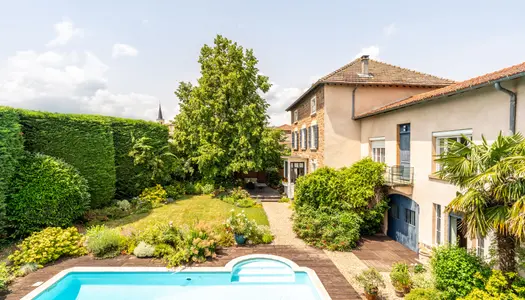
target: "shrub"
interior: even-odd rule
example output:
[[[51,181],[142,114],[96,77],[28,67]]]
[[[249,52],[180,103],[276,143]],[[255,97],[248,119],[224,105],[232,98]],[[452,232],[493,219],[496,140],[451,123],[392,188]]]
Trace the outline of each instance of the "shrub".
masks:
[[[243,208],[253,207],[253,206],[257,205],[257,201],[251,198],[249,193],[241,187],[237,187],[237,188],[232,189],[229,194],[225,197],[221,197],[221,201],[222,200],[230,204]]]
[[[201,228],[196,227],[191,229],[188,234],[186,238],[187,243],[188,247],[187,249],[189,254],[188,260],[192,262],[203,262],[207,260],[207,258],[215,258],[216,256],[215,250],[217,245],[215,240],[206,231]]]
[[[268,244],[272,242],[274,238],[274,237],[269,227],[269,226],[262,225],[258,225],[255,223],[251,231],[248,235],[247,238],[252,241],[253,244]]]
[[[361,272],[356,278],[357,282],[362,285],[367,294],[374,295],[378,295],[380,288],[385,288],[384,280],[381,274],[374,268],[370,268]]]
[[[487,277],[491,270],[485,265],[479,257],[463,248],[448,246],[442,246],[434,249],[431,260],[431,268],[435,283],[437,289],[448,293],[453,297],[458,297],[465,296],[475,288],[483,288],[483,282],[479,277],[473,276],[480,271],[483,277]]]
[[[38,264],[34,263],[27,263],[23,265],[18,269],[15,274],[16,276],[20,276],[22,277],[27,275],[38,270]]]
[[[402,291],[406,289],[407,288],[411,287],[412,283],[412,281],[407,263],[403,262],[399,262],[394,264],[390,273],[390,279],[396,290],[401,290]]]
[[[166,201],[167,197],[167,193],[166,192],[162,187],[161,185],[157,184],[157,185],[153,187],[147,188],[143,191],[139,197],[142,200],[146,202],[151,203],[153,207],[157,207],[158,206],[162,203]]]
[[[160,244],[155,245],[155,248],[153,256],[159,258],[164,258],[169,256],[175,253],[175,249],[170,245],[162,243]]]
[[[477,287],[471,291],[468,295],[461,299],[470,300],[484,299],[493,300],[506,299],[510,300],[515,299],[523,299],[524,294],[520,294],[520,290],[515,288],[517,287],[509,282],[515,279],[518,275],[514,273],[509,273],[505,275],[499,270],[492,270],[492,273],[488,279],[487,279],[477,272],[476,277],[484,282],[484,287],[482,288]]]
[[[418,274],[420,273],[424,273],[426,270],[423,264],[418,264],[420,263],[416,264],[415,264],[413,268],[414,273]]]
[[[125,246],[125,238],[120,235],[118,229],[112,229],[108,228],[103,225],[98,225],[89,228],[86,233],[87,239],[86,248],[87,246],[88,251],[98,258],[109,258],[117,256],[121,253]]]
[[[115,153],[112,132],[108,118],[95,116],[38,112],[19,110],[20,117],[25,139],[25,147],[27,151],[44,154],[59,158],[76,168],[87,181],[91,198],[91,207],[98,208],[109,204],[114,197],[116,176],[115,165]]]
[[[225,225],[226,230],[234,234],[247,236],[253,230],[252,227],[254,227],[254,221],[250,220],[243,211],[239,213],[235,213],[233,208],[230,212],[230,217],[226,220]]]
[[[349,250],[356,247],[359,239],[359,231],[362,221],[360,217],[355,213],[351,212],[344,212],[329,210],[317,210],[310,207],[301,207],[296,209],[293,219],[294,223],[293,228],[297,235],[307,243],[313,246],[333,250],[342,251]]]
[[[185,194],[185,187],[182,183],[178,182],[177,182],[165,187],[165,188],[167,195],[167,197],[171,198],[175,200],[178,199]]]
[[[153,246],[144,242],[140,242],[135,248],[133,252],[133,253],[135,256],[140,258],[153,257],[155,253],[156,248]]]
[[[316,209],[320,207],[330,207],[341,206],[337,194],[338,186],[336,180],[338,173],[334,168],[324,167],[318,169],[312,173],[297,178],[295,186],[294,199],[294,204],[298,207],[305,206],[309,206]]]
[[[285,196],[281,198],[281,200],[280,198],[278,202],[281,203],[289,203],[291,200],[287,197]]]
[[[19,159],[23,156],[23,142],[21,128],[16,110],[4,107],[0,107],[0,245],[2,241],[6,241],[7,230],[6,205],[6,197],[12,176],[14,175],[17,168]]]
[[[189,261],[190,256],[188,248],[182,248],[177,251],[166,257],[167,264],[169,268],[175,267]]]
[[[206,195],[212,194],[215,190],[215,188],[213,184],[208,183],[208,184],[203,185],[202,188],[202,193],[204,194],[208,194]]]
[[[82,216],[89,206],[89,195],[87,191],[87,182],[72,166],[62,161],[46,155],[29,153],[21,160],[17,173],[12,179],[8,203],[8,220],[14,224],[14,234],[19,237],[49,226],[63,227],[72,225],[73,221]]]
[[[131,198],[139,195],[145,188],[149,187],[153,184],[151,170],[142,165],[135,165],[132,157],[128,155],[133,146],[133,138],[138,139],[145,137],[151,138],[152,146],[156,149],[160,149],[168,145],[169,134],[167,126],[148,121],[117,118],[108,118],[113,134],[113,142],[115,150],[115,155],[114,159],[116,167],[116,196],[121,199]]]
[[[405,300],[442,300],[446,299],[444,294],[438,290],[437,289],[429,288],[414,288],[409,293],[405,295]]]
[[[17,247],[18,248],[13,254],[9,256],[9,260],[17,267],[30,263],[35,263],[40,267],[61,257],[66,256],[79,256],[87,254],[86,250],[83,246],[83,237],[80,235],[75,227],[64,229],[56,227],[50,227],[38,232],[34,233],[22,241]]]
[[[376,205],[371,208],[365,207],[361,209],[356,210],[359,214],[363,221],[361,225],[360,232],[363,235],[373,235],[380,231],[382,222],[383,222],[385,213],[389,208],[387,200],[380,200]]]
[[[11,279],[8,269],[5,263],[0,263],[0,291],[4,291],[8,289],[8,285]]]
[[[126,212],[131,210],[131,206],[130,202],[126,200],[121,200],[123,201],[118,201],[116,202],[116,206],[123,211],[125,211]]]
[[[91,224],[95,224],[105,222],[109,220],[115,219],[119,219],[129,215],[132,212],[121,209],[117,206],[112,206],[98,209],[89,210],[84,213],[83,218],[86,221]]]
[[[167,224],[155,224],[157,225],[150,226],[143,230],[137,233],[135,239],[138,242],[144,242],[151,245],[163,244],[167,244],[175,248],[180,247],[183,243],[183,238],[181,233],[178,229]]]

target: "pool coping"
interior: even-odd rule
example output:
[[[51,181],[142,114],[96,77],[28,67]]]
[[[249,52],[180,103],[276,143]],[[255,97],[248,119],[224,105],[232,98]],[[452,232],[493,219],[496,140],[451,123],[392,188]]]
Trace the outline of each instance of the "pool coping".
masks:
[[[153,272],[189,272],[227,272],[231,273],[236,265],[240,263],[248,260],[261,258],[265,259],[269,259],[281,262],[287,265],[295,272],[302,272],[307,273],[313,285],[316,289],[321,300],[332,300],[315,271],[307,267],[300,267],[295,262],[280,256],[264,254],[252,254],[250,255],[241,256],[230,261],[223,267],[181,267],[173,269],[174,268],[158,267],[73,267],[61,271],[26,295],[20,299],[23,300],[32,300],[44,291],[70,273],[75,272]]]

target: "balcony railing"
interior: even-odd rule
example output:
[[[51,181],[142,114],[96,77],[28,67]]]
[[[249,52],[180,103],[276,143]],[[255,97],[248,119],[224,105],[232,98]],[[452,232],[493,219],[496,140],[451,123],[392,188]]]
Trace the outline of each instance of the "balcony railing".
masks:
[[[412,185],[413,185],[414,169],[413,167],[409,167],[401,165],[396,165],[394,166],[387,166],[385,172],[385,184],[389,186]]]

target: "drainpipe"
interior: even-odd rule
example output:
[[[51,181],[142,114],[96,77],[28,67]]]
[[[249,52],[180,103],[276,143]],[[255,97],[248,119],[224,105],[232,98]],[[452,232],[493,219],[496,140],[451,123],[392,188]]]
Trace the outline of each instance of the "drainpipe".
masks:
[[[358,87],[357,85],[356,85],[352,92],[352,120],[355,120],[355,93]]]
[[[496,89],[497,90],[505,93],[509,95],[510,97],[510,118],[509,129],[513,135],[515,133],[516,125],[516,111],[517,97],[516,93],[512,92],[512,91],[502,87],[500,82],[496,82],[494,85]]]

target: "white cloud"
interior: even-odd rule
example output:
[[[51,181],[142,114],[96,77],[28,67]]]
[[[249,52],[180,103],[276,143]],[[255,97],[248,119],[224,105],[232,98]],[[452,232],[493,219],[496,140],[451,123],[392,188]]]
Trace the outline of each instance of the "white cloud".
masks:
[[[78,36],[83,36],[83,30],[79,28],[75,28],[73,23],[69,20],[65,20],[61,22],[54,25],[54,28],[56,33],[56,37],[52,40],[47,43],[47,47],[54,47],[64,45],[68,43],[73,37]]]
[[[305,89],[295,88],[291,87],[291,88],[282,87],[274,83],[268,92],[263,96],[267,101],[270,105],[268,112],[270,118],[270,122],[272,125],[279,126],[283,124],[290,124],[290,113],[284,110],[303,93]]]
[[[361,51],[354,57],[357,58],[358,58],[362,56],[363,55],[369,55],[371,59],[377,59],[379,56],[380,51],[378,46],[368,46],[370,47],[365,47],[361,49]]]
[[[395,23],[391,23],[383,28],[383,31],[386,36],[390,36],[394,35],[397,31],[397,27]]]
[[[5,69],[0,70],[0,105],[56,112],[99,114],[154,120],[156,116],[158,99],[153,96],[134,92],[114,94],[108,87],[107,72],[110,68],[91,52],[75,52],[63,53],[51,51],[40,53],[33,51],[20,51],[8,58]]]
[[[113,57],[116,58],[122,56],[129,56],[134,57],[138,55],[138,50],[132,46],[130,45],[117,43],[113,45],[112,54]]]
[[[147,25],[149,22],[149,20],[147,19],[143,19],[142,22],[143,25]]]

